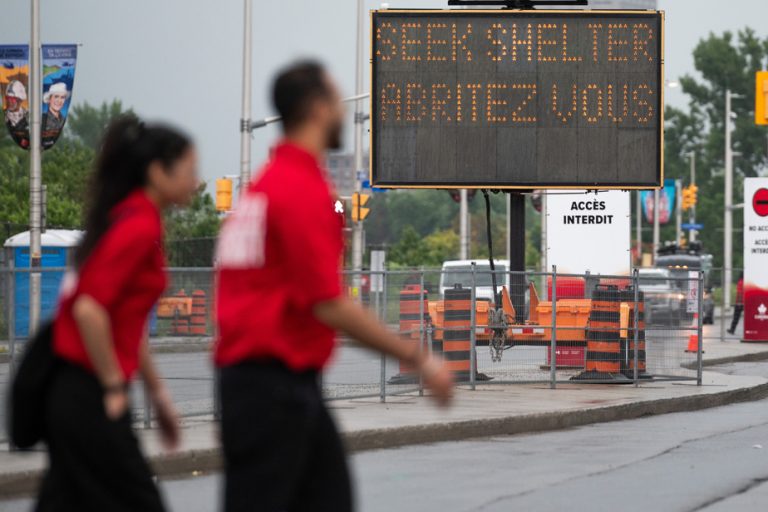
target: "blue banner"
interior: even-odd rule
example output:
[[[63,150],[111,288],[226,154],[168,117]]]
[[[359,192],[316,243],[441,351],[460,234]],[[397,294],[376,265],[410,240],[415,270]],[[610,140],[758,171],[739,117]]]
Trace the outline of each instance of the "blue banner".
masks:
[[[43,102],[41,132],[43,149],[48,149],[54,145],[63,131],[71,101],[75,74],[75,68],[77,57],[77,45],[42,45],[43,82]]]
[[[673,179],[666,179],[663,188],[659,190],[659,223],[662,225],[669,223],[674,216],[676,205],[676,181]],[[643,191],[641,194],[641,200],[644,217],[648,223],[654,223],[654,191]]]

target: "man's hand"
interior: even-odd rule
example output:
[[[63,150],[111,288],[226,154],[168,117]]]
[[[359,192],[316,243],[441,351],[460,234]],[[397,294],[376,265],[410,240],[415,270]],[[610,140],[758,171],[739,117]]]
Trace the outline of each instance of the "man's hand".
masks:
[[[425,384],[434,394],[439,405],[446,406],[450,403],[453,393],[453,380],[450,372],[437,357],[429,357],[418,349],[414,352],[412,343],[405,343],[385,327],[369,312],[356,303],[346,298],[339,298],[318,303],[314,308],[316,318],[330,327],[342,331],[370,348],[392,356],[413,366],[423,375]]]
[[[454,383],[452,374],[441,360],[433,356],[426,356],[422,361],[418,368],[423,378],[424,384],[432,393],[438,404],[443,407],[447,407],[451,402],[453,398]]]

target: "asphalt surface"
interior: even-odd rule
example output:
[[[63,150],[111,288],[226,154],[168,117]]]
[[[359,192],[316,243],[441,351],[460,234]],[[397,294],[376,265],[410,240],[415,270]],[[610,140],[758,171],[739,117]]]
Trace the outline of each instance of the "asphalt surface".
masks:
[[[592,511],[749,512],[764,510],[768,500],[768,399],[701,411],[586,426],[563,431],[409,447],[356,454],[350,458],[361,512],[453,512],[522,510],[540,512],[586,509]],[[220,475],[204,475],[193,478],[165,481],[160,484],[172,511],[205,512],[218,509]],[[768,362],[723,365],[712,369],[730,374],[768,376]],[[29,510],[31,500],[0,501],[0,511],[17,512]]]

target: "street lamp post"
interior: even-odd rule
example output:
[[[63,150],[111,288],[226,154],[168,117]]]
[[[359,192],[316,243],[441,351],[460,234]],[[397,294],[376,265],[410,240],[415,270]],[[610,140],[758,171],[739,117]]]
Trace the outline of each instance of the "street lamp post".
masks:
[[[40,32],[40,0],[31,0],[31,30],[30,53],[29,88],[30,160],[30,238],[29,242],[30,260],[30,292],[29,331],[30,337],[39,325],[41,305],[41,275],[39,270],[41,265],[41,228],[42,208],[41,145],[41,97],[42,88],[40,59],[41,55]]]
[[[730,287],[732,280],[732,273],[733,209],[733,166],[734,152],[732,146],[732,134],[733,130],[732,119],[732,100],[742,97],[728,90],[726,90],[724,123],[725,127],[725,179],[724,216],[724,247],[723,292],[721,327],[721,340],[725,339],[725,321],[727,312],[729,312],[731,304]]]
[[[363,169],[363,152],[362,148],[364,132],[364,116],[360,102],[355,102],[354,125],[354,184],[353,191],[359,194],[362,190],[362,184],[359,174]],[[365,0],[358,0],[357,6],[356,65],[355,94],[359,96],[363,94],[363,56],[364,34],[364,20]],[[363,227],[362,218],[353,224],[352,264],[353,270],[353,287],[358,290],[360,286],[363,255]]]
[[[243,45],[243,65],[242,88],[242,107],[240,128],[241,134],[241,164],[240,169],[239,192],[242,193],[250,180],[251,154],[251,86],[252,74],[251,70],[252,64],[251,58],[252,46],[252,0],[244,0],[244,22]]]

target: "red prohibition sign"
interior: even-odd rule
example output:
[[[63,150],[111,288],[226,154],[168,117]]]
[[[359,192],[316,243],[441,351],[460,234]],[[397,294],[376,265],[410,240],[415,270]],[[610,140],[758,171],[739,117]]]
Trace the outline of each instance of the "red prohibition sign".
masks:
[[[759,216],[764,217],[768,216],[768,189],[764,188],[761,188],[754,193],[752,204],[753,202],[753,209]]]

